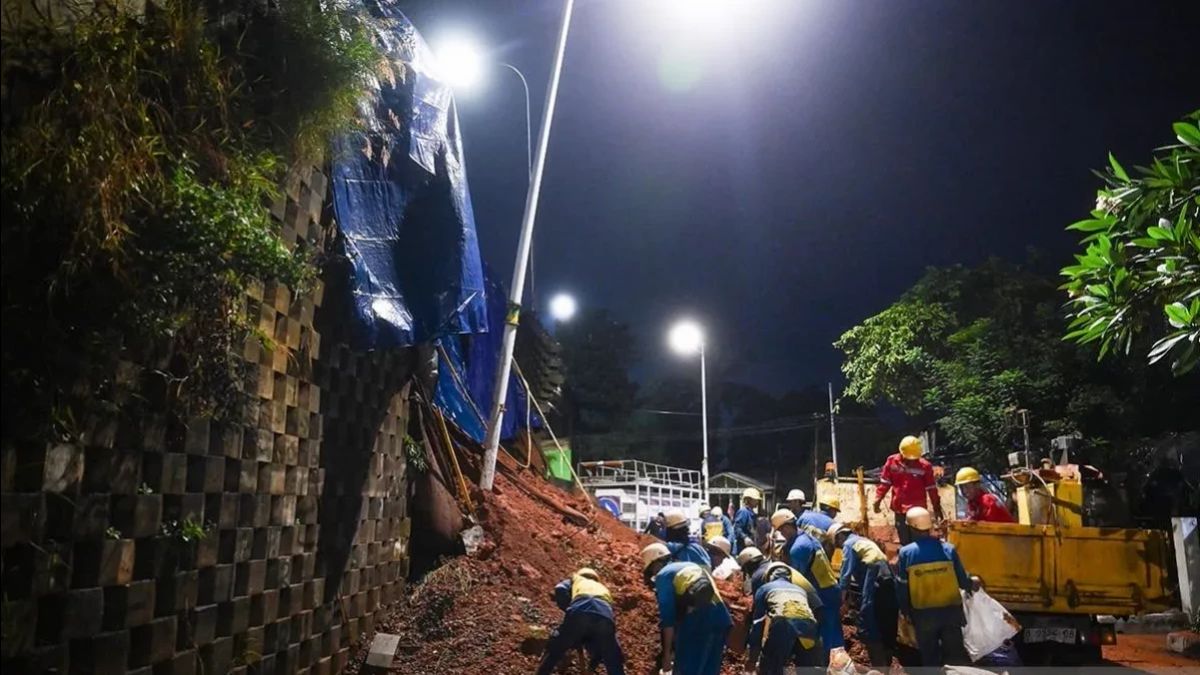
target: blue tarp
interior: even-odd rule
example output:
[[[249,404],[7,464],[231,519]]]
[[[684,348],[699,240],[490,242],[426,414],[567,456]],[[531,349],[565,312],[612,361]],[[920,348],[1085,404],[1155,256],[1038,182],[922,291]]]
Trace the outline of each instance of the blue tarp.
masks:
[[[333,206],[352,267],[352,290],[358,324],[352,332],[359,349],[400,347],[435,341],[443,348],[434,403],[469,435],[482,443],[492,400],[493,380],[503,332],[507,295],[498,283],[485,277],[479,252],[457,117],[450,88],[439,78],[431,51],[408,19],[389,0],[364,0],[364,6],[374,17],[375,38],[392,65],[392,73],[378,76],[369,96],[360,105],[361,130],[346,135],[335,143],[332,176]],[[526,425],[526,395],[515,374],[510,382],[502,438],[511,438]],[[542,426],[535,413],[532,426]]]
[[[507,295],[504,289],[488,272],[486,279],[488,332],[464,337],[450,336],[440,339],[439,343],[449,360],[440,363],[435,401],[439,408],[462,429],[477,441],[483,442],[486,428],[486,417],[489,413],[493,397],[495,372],[498,361],[503,332]],[[502,439],[512,438],[525,428],[527,419],[527,396],[514,368],[509,384],[505,417],[501,432]],[[532,428],[542,428],[542,422],[535,408],[529,418]],[[475,404],[478,414],[467,400],[467,395]],[[455,381],[451,368],[458,374],[459,382]]]
[[[431,52],[415,28],[390,1],[368,0],[364,5],[376,17],[375,36],[391,64],[391,73],[377,76],[370,96],[360,104],[361,130],[345,135],[335,144],[332,175],[333,206],[353,269],[352,287],[359,324],[353,332],[360,348],[408,347],[442,335],[483,332],[487,329],[486,300],[473,212],[466,178],[458,121],[450,88],[438,78]]]

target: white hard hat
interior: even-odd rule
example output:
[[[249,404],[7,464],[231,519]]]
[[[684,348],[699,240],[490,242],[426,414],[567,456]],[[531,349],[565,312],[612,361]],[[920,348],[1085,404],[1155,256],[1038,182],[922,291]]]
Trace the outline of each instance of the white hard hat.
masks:
[[[926,509],[922,507],[911,507],[906,513],[906,523],[910,528],[922,531],[927,531],[932,529],[932,518],[930,512]]]
[[[752,499],[762,501],[762,496],[761,492],[757,489],[752,487],[748,487],[743,491],[742,495],[743,499]]]
[[[791,489],[788,493],[785,501],[797,501],[804,502],[806,499],[805,493],[799,489]]]
[[[736,561],[739,566],[745,567],[747,564],[763,560],[765,556],[757,547],[750,546],[742,549],[736,557]]]
[[[772,514],[770,522],[772,527],[777,529],[783,525],[789,523],[794,523],[796,516],[790,509],[783,508],[776,511]]]
[[[849,528],[844,524],[840,522],[833,522],[826,531],[827,536],[831,541],[835,539],[838,534],[844,531],[849,532]]]
[[[722,536],[715,536],[707,542],[707,545],[718,549],[724,552],[724,554],[728,556],[731,552],[731,545],[728,539]]]
[[[682,510],[675,509],[667,512],[665,515],[665,525],[669,528],[673,528],[682,525],[688,525],[688,519]]]
[[[656,542],[650,544],[643,548],[640,554],[644,571],[647,568],[653,563],[664,558],[669,558],[671,554],[666,545],[660,542]]]
[[[723,516],[723,510],[719,506],[713,506],[710,512],[712,516]]]

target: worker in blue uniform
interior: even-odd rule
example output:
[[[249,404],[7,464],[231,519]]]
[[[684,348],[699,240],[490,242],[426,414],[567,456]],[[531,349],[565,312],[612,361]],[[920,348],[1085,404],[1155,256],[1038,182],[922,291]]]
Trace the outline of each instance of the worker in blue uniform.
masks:
[[[671,553],[665,544],[654,543],[645,547],[641,553],[645,582],[655,595],[658,607],[662,644],[659,667],[663,672],[675,675],[719,675],[726,640],[733,621],[708,570],[694,563],[672,561]]]
[[[551,635],[541,662],[537,670],[537,675],[549,675],[570,650],[582,647],[589,654],[593,672],[597,664],[602,662],[608,675],[623,675],[624,658],[617,640],[611,592],[600,582],[598,572],[589,568],[581,568],[570,577],[557,584],[554,590],[555,603],[565,612],[563,621]]]
[[[719,506],[714,506],[710,513],[719,518],[721,522],[722,530],[720,535],[730,542],[731,550],[731,555],[735,555],[742,547],[738,544],[733,523],[732,521]]]
[[[816,590],[824,608],[820,618],[820,632],[824,650],[829,650],[845,646],[840,621],[841,599],[837,579],[827,558],[822,543],[808,533],[800,531],[796,525],[794,515],[789,510],[781,509],[772,515],[772,524],[784,536],[783,561],[803,575]]]
[[[817,665],[822,649],[816,616],[809,602],[813,595],[781,576],[766,581],[755,591],[751,615],[752,624],[747,643],[747,657],[745,670],[763,675],[781,675],[789,664],[804,666]]]
[[[682,562],[691,562],[700,565],[711,572],[712,568],[711,558],[701,543],[690,535],[690,524],[685,514],[679,510],[671,510],[665,516],[666,531],[665,538],[666,545],[674,560]]]
[[[909,616],[913,624],[923,665],[927,667],[938,667],[948,664],[969,664],[963,641],[962,627],[965,621],[961,591],[969,595],[974,592],[974,586],[953,546],[934,537],[932,531],[932,518],[928,510],[921,507],[912,507],[906,511],[906,523],[913,535],[913,541],[902,548],[899,554],[896,578],[897,594],[901,612]]]
[[[734,536],[731,542],[737,542],[738,550],[750,546],[756,546],[756,522],[757,518],[756,512],[762,500],[762,494],[754,487],[744,489],[742,496],[742,506],[735,514],[733,521],[734,531]]]
[[[832,553],[832,543],[827,540],[827,533],[840,509],[840,501],[836,496],[827,495],[818,499],[817,510],[806,510],[797,517],[797,526],[803,531],[808,533],[825,545],[827,555]]]
[[[828,539],[843,551],[839,585],[845,598],[858,598],[858,637],[866,646],[872,666],[889,667],[895,651],[898,617],[892,573],[885,554],[874,541],[858,535],[841,523],[834,523],[828,531]]]

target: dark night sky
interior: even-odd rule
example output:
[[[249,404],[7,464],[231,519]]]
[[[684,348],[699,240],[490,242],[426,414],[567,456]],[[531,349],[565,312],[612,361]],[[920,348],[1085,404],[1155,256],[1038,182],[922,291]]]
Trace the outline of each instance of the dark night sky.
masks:
[[[972,264],[994,255],[1021,261],[1029,244],[1044,250],[1054,262],[1069,258],[1075,238],[1062,229],[1091,209],[1098,180],[1090,172],[1112,151],[1128,165],[1144,161],[1149,150],[1170,140],[1170,123],[1200,105],[1200,2],[824,0],[694,1],[579,0],[572,28],[550,146],[536,236],[536,290],[542,303],[556,290],[570,290],[584,305],[605,307],[632,324],[644,343],[639,375],[646,377],[688,366],[667,353],[661,338],[672,317],[697,315],[710,328],[711,357],[737,369],[738,379],[776,391],[837,378],[841,355],[830,345],[842,331],[888,305],[930,265]],[[480,91],[458,96],[469,178],[484,258],[509,279],[525,192],[523,107],[514,75],[497,69]],[[450,31],[468,31],[529,75],[537,127],[561,3],[557,0],[416,3],[409,14],[431,44]]]

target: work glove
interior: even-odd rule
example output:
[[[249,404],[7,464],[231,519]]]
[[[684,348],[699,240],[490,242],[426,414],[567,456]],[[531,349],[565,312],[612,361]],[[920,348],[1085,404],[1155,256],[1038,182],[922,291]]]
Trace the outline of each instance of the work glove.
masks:
[[[873,504],[873,511],[877,514],[881,513],[881,500],[876,500]]]

